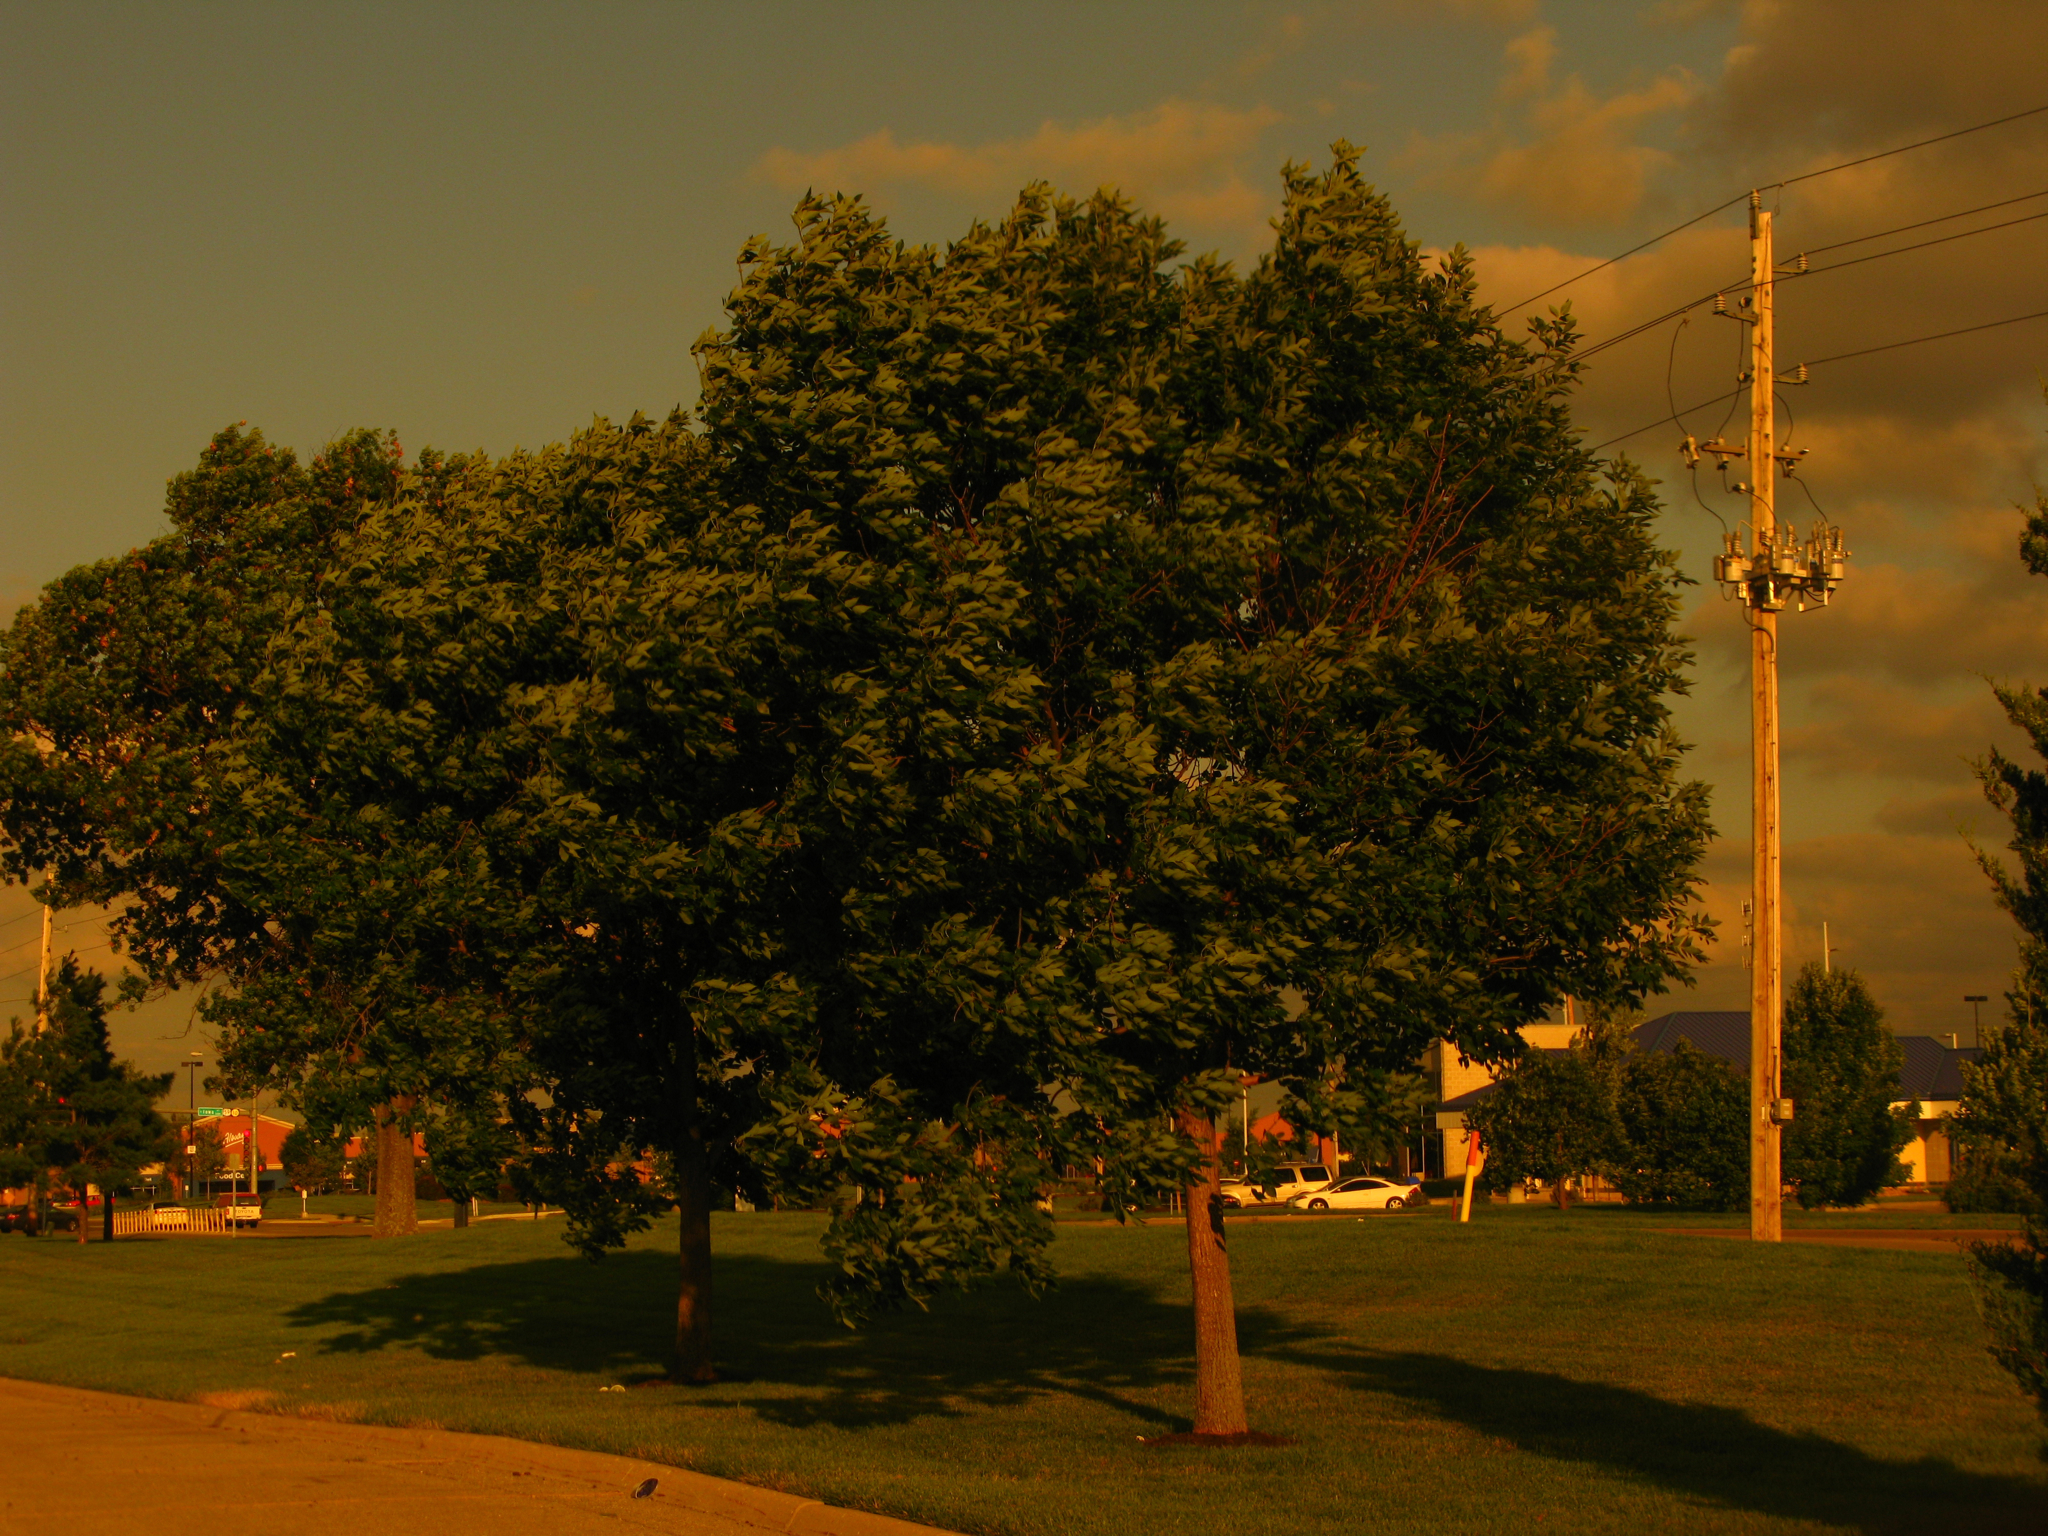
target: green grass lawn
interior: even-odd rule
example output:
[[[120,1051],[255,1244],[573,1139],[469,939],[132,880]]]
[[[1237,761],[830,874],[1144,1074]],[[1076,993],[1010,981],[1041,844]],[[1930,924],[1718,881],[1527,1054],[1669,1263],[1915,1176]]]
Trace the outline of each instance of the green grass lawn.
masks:
[[[0,1238],[0,1375],[383,1422],[421,1422],[619,1451],[974,1532],[1230,1532],[1234,1536],[1377,1531],[2041,1531],[2048,1528],[2048,1479],[2040,1420],[1985,1354],[1959,1260],[1947,1255],[1728,1242],[1656,1233],[1669,1220],[1626,1211],[1488,1207],[1461,1229],[1443,1207],[1402,1216],[1239,1224],[1232,1245],[1253,1424],[1298,1442],[1268,1449],[1152,1448],[1141,1437],[1185,1427],[1191,1388],[1183,1238],[1178,1225],[1062,1224],[1056,1251],[1061,1287],[1035,1302],[1005,1283],[852,1333],[834,1326],[815,1297],[817,1216],[760,1214],[718,1217],[718,1328],[725,1381],[707,1389],[651,1385],[674,1306],[672,1225],[593,1266],[562,1247],[559,1223],[502,1222],[393,1242],[168,1240],[96,1245]]]

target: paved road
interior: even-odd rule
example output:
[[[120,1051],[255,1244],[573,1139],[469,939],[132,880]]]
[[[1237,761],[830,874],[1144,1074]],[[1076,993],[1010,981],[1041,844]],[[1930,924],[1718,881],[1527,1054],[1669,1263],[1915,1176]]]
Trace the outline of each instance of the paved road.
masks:
[[[377,1530],[565,1536],[638,1530],[696,1536],[943,1536],[932,1529],[651,1463],[494,1437],[318,1422],[216,1407],[118,1396],[0,1378],[0,1445],[7,1447],[9,1475],[0,1480],[0,1532],[84,1536],[144,1536],[201,1519],[302,1536],[359,1536]],[[194,1501],[196,1468],[221,1474],[240,1465],[255,1475],[231,1494],[222,1488]],[[651,1496],[636,1501],[629,1492],[649,1476],[660,1480]]]
[[[1934,1252],[1957,1252],[1964,1245],[1979,1241],[2011,1241],[2023,1236],[2015,1229],[1866,1228],[1862,1229],[1787,1229],[1782,1233],[1784,1242]],[[1658,1228],[1663,1232],[1679,1235],[1748,1240],[1748,1228],[1716,1227],[1712,1228]]]

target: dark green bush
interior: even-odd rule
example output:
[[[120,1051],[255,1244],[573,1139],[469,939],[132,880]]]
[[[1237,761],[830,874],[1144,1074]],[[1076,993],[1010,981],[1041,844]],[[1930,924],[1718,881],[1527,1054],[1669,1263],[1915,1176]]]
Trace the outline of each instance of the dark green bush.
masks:
[[[1608,1173],[1613,1183],[1631,1203],[1706,1210],[1736,1210],[1746,1203],[1748,1183],[1748,1087],[1733,1066],[1680,1040],[1672,1053],[1644,1053],[1627,1058],[1620,1070],[1616,1101],[1620,1146]]]

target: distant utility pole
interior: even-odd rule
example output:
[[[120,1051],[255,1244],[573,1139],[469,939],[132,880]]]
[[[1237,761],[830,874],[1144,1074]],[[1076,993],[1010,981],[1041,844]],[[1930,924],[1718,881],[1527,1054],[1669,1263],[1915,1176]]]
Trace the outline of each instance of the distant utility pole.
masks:
[[[1750,198],[1752,273],[1749,294],[1733,312],[1717,297],[1714,311],[1748,324],[1750,428],[1746,447],[1688,439],[1680,447],[1691,465],[1705,452],[1721,461],[1748,459],[1748,483],[1734,487],[1750,495],[1747,545],[1740,528],[1728,534],[1714,574],[1726,591],[1743,604],[1751,632],[1753,801],[1751,995],[1750,1236],[1759,1242],[1782,1240],[1781,1135],[1793,1107],[1781,1097],[1783,996],[1777,615],[1790,598],[1823,606],[1843,577],[1847,555],[1840,530],[1820,521],[1802,547],[1795,528],[1777,523],[1774,486],[1780,470],[1789,477],[1803,455],[1779,451],[1775,434],[1775,389],[1780,382],[1804,383],[1804,366],[1790,380],[1777,379],[1774,360],[1774,264],[1771,215],[1754,191]]]

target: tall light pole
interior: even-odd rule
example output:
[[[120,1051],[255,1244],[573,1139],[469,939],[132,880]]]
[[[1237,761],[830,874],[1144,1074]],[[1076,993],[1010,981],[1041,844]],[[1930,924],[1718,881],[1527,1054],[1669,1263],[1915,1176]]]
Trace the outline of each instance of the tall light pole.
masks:
[[[1748,483],[1735,487],[1750,494],[1749,538],[1745,548],[1741,530],[1728,534],[1714,573],[1726,591],[1743,604],[1751,634],[1753,796],[1750,1115],[1751,1182],[1750,1235],[1756,1241],[1782,1240],[1781,1136],[1792,1107],[1781,1097],[1782,933],[1777,616],[1789,599],[1824,606],[1843,577],[1847,555],[1840,529],[1819,522],[1803,546],[1794,527],[1777,523],[1774,486],[1780,469],[1789,477],[1801,455],[1779,451],[1775,434],[1774,277],[1772,215],[1753,191],[1750,201],[1752,271],[1749,294],[1734,311],[1718,298],[1714,310],[1749,326],[1750,427],[1746,447],[1687,441],[1681,447],[1693,464],[1702,453],[1748,461]]]
[[[1963,1000],[1973,1006],[1973,1047],[1981,1046],[1981,1023],[1980,1004],[1989,1000],[1988,995],[1965,995]]]
[[[187,1169],[187,1184],[186,1197],[189,1203],[193,1196],[194,1175],[196,1171],[196,1072],[203,1064],[203,1054],[193,1051],[184,1065],[188,1072],[188,1117],[186,1143]]]

